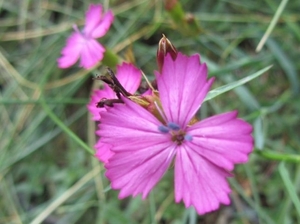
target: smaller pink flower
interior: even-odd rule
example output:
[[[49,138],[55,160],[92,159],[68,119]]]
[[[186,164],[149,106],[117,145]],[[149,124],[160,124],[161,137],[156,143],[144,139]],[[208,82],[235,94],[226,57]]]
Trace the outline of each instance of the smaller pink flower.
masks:
[[[119,81],[124,88],[130,93],[135,93],[139,87],[141,80],[141,75],[142,77],[141,71],[131,64],[127,63],[122,64],[117,66],[116,72],[116,76]],[[99,90],[95,90],[92,95],[89,103],[87,106],[88,109],[93,116],[92,119],[96,121],[101,121],[100,111],[106,111],[106,108],[97,108],[97,104],[100,100],[104,98],[111,99],[117,99],[115,92],[106,84],[104,84],[104,88]],[[101,137],[95,146],[96,152],[95,156],[102,162],[107,163],[109,158],[115,153],[110,151],[110,145],[101,142]]]
[[[75,24],[73,29],[75,30],[67,40],[66,46],[61,51],[62,56],[57,60],[59,68],[67,68],[73,65],[80,57],[80,66],[87,69],[91,68],[103,59],[105,48],[95,40],[105,35],[110,27],[114,19],[113,14],[111,10],[107,11],[103,16],[102,13],[103,9],[101,4],[91,4],[86,14],[86,18],[85,25],[81,33]]]

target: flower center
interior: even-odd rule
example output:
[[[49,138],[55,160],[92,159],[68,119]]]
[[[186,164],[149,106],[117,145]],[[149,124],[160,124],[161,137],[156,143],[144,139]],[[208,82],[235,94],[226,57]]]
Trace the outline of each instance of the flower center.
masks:
[[[177,145],[181,145],[184,141],[192,141],[192,136],[188,134],[183,130],[180,127],[180,126],[175,123],[171,122],[170,122],[166,125],[168,126],[160,125],[158,128],[158,130],[164,134],[170,134],[171,136],[171,140],[177,144]]]
[[[172,137],[171,138],[173,142],[177,143],[177,145],[181,145],[185,139],[185,133],[183,131],[179,131],[176,133],[177,132],[172,132],[170,133]]]

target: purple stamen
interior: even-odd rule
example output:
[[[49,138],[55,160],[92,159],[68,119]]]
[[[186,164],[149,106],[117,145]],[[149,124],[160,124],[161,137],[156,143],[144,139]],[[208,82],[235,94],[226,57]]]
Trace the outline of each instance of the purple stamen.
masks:
[[[159,125],[161,126],[158,126],[158,130],[163,133],[169,133],[169,128],[163,125]]]
[[[192,135],[186,134],[184,137],[185,140],[188,141],[192,141],[193,138]]]
[[[170,121],[167,125],[171,130],[176,131],[180,130],[180,126],[178,124],[171,122]]]

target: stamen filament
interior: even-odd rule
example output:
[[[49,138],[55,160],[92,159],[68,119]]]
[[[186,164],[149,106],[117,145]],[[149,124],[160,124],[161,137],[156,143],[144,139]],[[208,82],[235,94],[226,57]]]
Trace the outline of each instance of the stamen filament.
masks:
[[[165,114],[164,113],[159,106],[157,102],[158,101],[154,101],[154,104],[157,110],[161,116],[164,121],[166,121],[167,120]]]

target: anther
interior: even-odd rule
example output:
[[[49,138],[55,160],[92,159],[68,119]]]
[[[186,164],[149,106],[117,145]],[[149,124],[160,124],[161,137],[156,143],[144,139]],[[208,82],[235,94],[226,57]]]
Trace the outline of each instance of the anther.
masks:
[[[192,135],[186,134],[184,137],[185,140],[188,141],[192,141],[193,138]]]
[[[159,125],[161,126],[158,126],[158,130],[163,133],[168,133],[169,132],[169,128],[163,125]]]
[[[170,121],[167,125],[171,130],[176,131],[180,130],[180,126],[178,124],[171,122]]]

